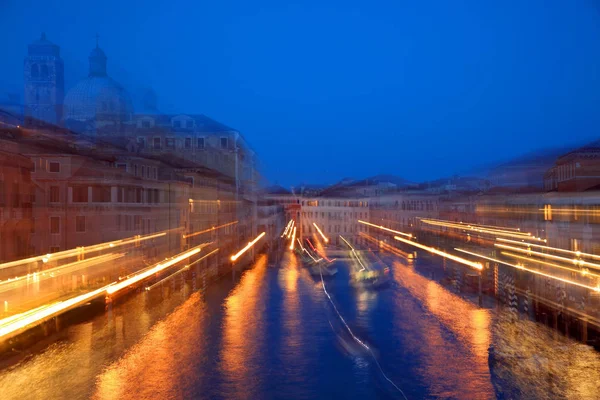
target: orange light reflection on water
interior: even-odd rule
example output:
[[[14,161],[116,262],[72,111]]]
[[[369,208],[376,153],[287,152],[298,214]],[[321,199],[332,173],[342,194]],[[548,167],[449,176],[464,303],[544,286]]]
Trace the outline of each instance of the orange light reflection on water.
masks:
[[[412,326],[409,338],[415,342],[411,345],[425,352],[423,356],[426,361],[423,367],[422,372],[427,382],[432,382],[431,393],[434,397],[453,398],[460,395],[464,398],[483,398],[493,395],[488,364],[488,349],[491,338],[491,317],[488,310],[482,309],[450,292],[439,284],[416,273],[411,266],[398,262],[393,263],[393,278],[424,306],[435,319],[425,322],[428,318],[424,316],[415,316],[424,320]],[[399,303],[398,307],[404,307],[406,312],[406,306]],[[454,334],[449,336],[445,329]]]

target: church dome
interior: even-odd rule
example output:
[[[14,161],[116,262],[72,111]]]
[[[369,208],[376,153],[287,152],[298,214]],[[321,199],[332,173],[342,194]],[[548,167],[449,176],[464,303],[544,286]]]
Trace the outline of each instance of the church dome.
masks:
[[[106,76],[89,76],[70,89],[64,99],[64,120],[84,121],[91,120],[113,120],[124,122],[131,120],[133,109],[132,101],[126,90],[110,77]]]
[[[118,83],[106,74],[106,64],[107,58],[104,52],[96,45],[89,56],[89,76],[75,85],[66,95],[64,101],[64,120],[68,123],[84,123],[104,121],[111,122],[127,122],[131,120],[133,111],[132,101],[126,90]]]

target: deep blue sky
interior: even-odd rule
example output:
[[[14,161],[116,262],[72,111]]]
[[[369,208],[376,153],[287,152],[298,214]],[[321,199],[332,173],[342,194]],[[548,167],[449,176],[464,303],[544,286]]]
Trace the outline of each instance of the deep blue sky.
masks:
[[[600,111],[600,7],[596,0],[434,1],[226,1],[138,0],[64,1],[0,0],[0,91],[22,91],[22,67],[27,45],[45,31],[50,39],[61,46],[67,74],[67,88],[87,73],[87,57],[99,32],[101,46],[109,57],[109,74],[135,93],[151,85],[159,95],[159,107],[168,112],[204,113],[240,130],[260,156],[264,175],[272,181],[287,185],[301,182],[328,183],[347,176],[360,177],[382,173],[395,174],[413,180],[423,180],[459,172],[490,161],[501,160],[536,149],[583,142],[599,137]]]

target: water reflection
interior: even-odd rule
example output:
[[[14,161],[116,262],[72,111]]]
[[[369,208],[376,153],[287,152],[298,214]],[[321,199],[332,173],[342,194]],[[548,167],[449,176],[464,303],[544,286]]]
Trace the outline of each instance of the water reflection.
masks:
[[[94,395],[92,397],[96,399],[138,399],[161,398],[180,398],[185,397],[185,384],[186,378],[193,374],[201,374],[201,371],[195,371],[193,367],[197,360],[202,358],[204,338],[204,320],[206,316],[205,308],[199,293],[195,293],[191,297],[164,320],[154,325],[147,335],[120,359],[111,365],[98,376]]]
[[[493,331],[493,343],[496,355],[492,371],[498,392],[508,396],[527,398],[597,399],[600,393],[600,354],[591,347],[562,336],[557,337],[551,328],[526,320],[512,321],[505,316],[501,316]]]
[[[411,350],[417,352],[422,362],[421,372],[430,386],[429,390],[432,396],[447,398],[492,398],[493,394],[488,365],[487,352],[490,340],[490,316],[488,310],[483,310],[449,292],[437,283],[423,277],[407,266],[395,261],[393,271],[393,278],[425,307],[426,313],[418,309],[403,296],[398,296],[396,306],[404,308],[399,312],[395,312],[399,324],[406,319],[405,313],[410,313],[412,319],[420,319],[402,336]]]
[[[257,367],[260,357],[266,346],[264,338],[266,334],[265,325],[265,298],[262,294],[266,291],[264,275],[267,271],[267,257],[263,255],[258,259],[253,268],[247,271],[242,275],[241,280],[225,301],[224,308],[225,313],[223,325],[223,342],[219,357],[221,361],[220,366],[224,381],[225,398],[252,399],[257,398],[260,389],[261,379],[267,378]]]

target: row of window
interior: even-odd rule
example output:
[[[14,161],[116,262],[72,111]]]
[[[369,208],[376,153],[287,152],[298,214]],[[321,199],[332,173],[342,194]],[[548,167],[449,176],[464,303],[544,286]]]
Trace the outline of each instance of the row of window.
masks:
[[[151,204],[160,203],[160,194],[161,190],[151,188],[147,189],[134,187],[117,187],[117,191],[116,202],[123,203],[147,203]],[[112,201],[112,194],[110,186],[103,186],[97,185],[91,187],[91,201],[99,203],[108,203]],[[74,203],[88,203],[90,199],[90,194],[89,187],[85,185],[73,185],[71,201]],[[59,203],[61,200],[60,186],[50,186],[48,200],[51,203]]]
[[[156,150],[161,150],[163,147],[163,142],[165,149],[170,149],[172,150],[176,148],[176,138],[172,137],[168,137],[164,138],[164,140],[160,137],[154,137],[152,140],[152,148]],[[194,138],[190,137],[185,137],[183,143],[183,149],[192,149],[194,146]],[[195,147],[198,149],[206,149],[206,138],[202,137],[198,137],[195,141]],[[220,147],[223,149],[227,149],[229,146],[229,138],[225,137],[220,137]],[[146,147],[146,137],[138,137],[137,142],[141,149]]]
[[[333,234],[348,233],[353,233],[366,232],[368,227],[358,224],[352,224],[350,225],[323,225],[320,229],[325,233]],[[303,231],[305,235],[307,234],[318,233],[311,223],[307,225],[302,225]]]
[[[329,217],[327,218],[332,219],[353,218],[358,219],[367,218],[367,212],[342,212],[327,212],[328,213],[322,212],[317,212],[309,211],[307,212],[302,212],[302,217],[315,218],[319,218],[319,214],[322,218]]]
[[[40,78],[45,79],[49,77],[49,70],[50,72],[48,65],[44,64],[37,66],[39,65],[35,63],[31,65],[31,77],[34,78]]]
[[[116,229],[119,231],[130,231],[135,230],[143,233],[152,232],[157,222],[150,219],[142,219],[142,215],[122,215],[118,214],[116,217]],[[61,217],[57,216],[51,216],[49,220],[50,224],[50,234],[61,234]],[[86,216],[75,216],[75,232],[80,233],[86,232],[87,226],[87,220]]]
[[[61,234],[61,218],[57,216],[51,216],[49,221],[50,223],[50,234]],[[86,216],[75,216],[75,231],[79,233],[86,232]]]
[[[557,171],[557,177],[558,181],[562,181],[574,178],[576,175],[575,169],[579,167],[580,165],[579,163],[573,164],[575,163],[569,163],[571,164],[567,164],[558,166]]]
[[[334,207],[368,207],[368,201],[337,201],[327,200],[329,201],[321,200],[310,200],[308,201],[302,201],[301,204],[303,206],[310,206],[314,207],[318,206],[325,207],[323,206]]]
[[[128,170],[128,165],[125,163],[116,163],[116,167],[125,171],[131,172],[134,176],[139,177],[151,179],[158,179],[158,171],[157,167],[152,167],[143,165],[133,164]]]

